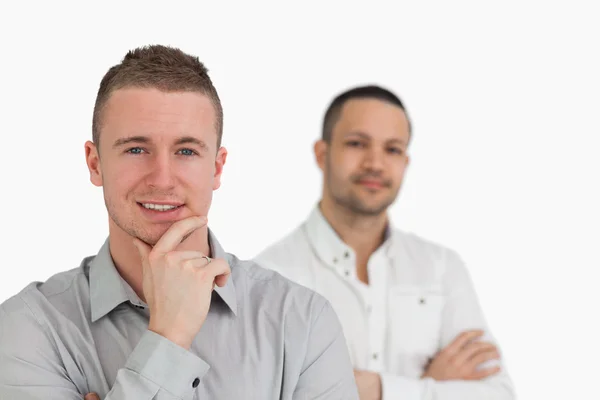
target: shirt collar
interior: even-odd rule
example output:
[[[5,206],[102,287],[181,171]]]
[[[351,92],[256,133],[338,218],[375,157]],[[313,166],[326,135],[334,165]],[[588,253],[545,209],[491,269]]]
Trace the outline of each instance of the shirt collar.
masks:
[[[90,288],[90,302],[92,323],[109,313],[119,305],[128,301],[134,305],[140,307],[148,306],[141,300],[130,286],[120,275],[114,264],[109,247],[109,240],[107,238],[99,251],[90,264],[89,280]],[[234,314],[237,314],[237,305],[235,289],[232,277],[232,273],[224,287],[215,286],[214,290],[228,306]],[[234,260],[228,253],[226,253],[210,229],[208,231],[208,238],[212,258],[224,258],[229,264],[232,269]]]
[[[237,315],[237,300],[235,288],[233,280],[233,272],[227,280],[226,285],[222,287],[216,286],[214,290],[228,306],[235,315]],[[225,251],[212,231],[208,228],[208,238],[211,251],[211,257],[224,259],[229,265],[232,270],[235,268],[236,260],[233,256]]]
[[[322,213],[318,204],[317,204],[310,214],[306,222],[306,227],[309,241],[320,259],[327,264],[334,267],[340,266],[349,261],[354,262],[355,258],[354,250],[343,241],[331,226]],[[384,237],[384,244],[375,252],[384,251],[388,256],[391,255],[390,249],[394,230],[389,222]]]

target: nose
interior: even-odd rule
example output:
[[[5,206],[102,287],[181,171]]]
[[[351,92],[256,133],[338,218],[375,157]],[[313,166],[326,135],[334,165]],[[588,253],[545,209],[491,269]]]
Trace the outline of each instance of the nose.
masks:
[[[366,169],[375,172],[381,172],[384,170],[385,162],[385,153],[380,149],[376,146],[371,146],[364,152],[363,167]]]
[[[171,158],[168,154],[159,154],[153,157],[152,157],[148,166],[148,173],[146,177],[146,181],[147,185],[153,188],[163,190],[170,190],[175,186],[175,182],[173,166]]]

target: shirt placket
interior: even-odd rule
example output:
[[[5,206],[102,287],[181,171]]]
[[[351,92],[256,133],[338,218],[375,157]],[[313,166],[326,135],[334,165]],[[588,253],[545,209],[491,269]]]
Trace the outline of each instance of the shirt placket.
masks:
[[[384,349],[386,326],[387,322],[386,315],[386,307],[385,300],[387,276],[387,264],[385,258],[380,255],[377,255],[370,260],[368,267],[369,275],[369,280],[368,293],[366,297],[366,308],[368,316],[369,330],[369,370],[381,373],[384,369],[385,349]]]

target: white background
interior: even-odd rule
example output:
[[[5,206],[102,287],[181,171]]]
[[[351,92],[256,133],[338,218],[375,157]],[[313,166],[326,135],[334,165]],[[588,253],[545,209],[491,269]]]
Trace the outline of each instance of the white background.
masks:
[[[594,1],[522,1],[366,2],[354,7],[345,2],[291,5],[215,1],[211,6],[201,3],[98,2],[87,9],[54,1],[0,6],[0,179],[1,195],[0,302],[33,280],[43,281],[56,272],[77,267],[84,256],[96,253],[107,235],[107,221],[101,189],[91,185],[84,160],[84,141],[90,138],[93,102],[101,76],[131,48],[150,43],[172,44],[199,56],[206,63],[222,99],[225,113],[224,145],[230,150],[221,189],[216,192],[208,222],[227,250],[248,259],[299,224],[318,200],[322,178],[313,160],[312,144],[318,137],[323,112],[333,95],[355,84],[377,83],[391,88],[403,99],[413,120],[412,162],[401,196],[390,213],[397,226],[456,249],[468,263],[490,325],[501,344],[520,399],[576,399],[596,396],[600,339],[598,283],[600,262],[599,172],[600,15]]]

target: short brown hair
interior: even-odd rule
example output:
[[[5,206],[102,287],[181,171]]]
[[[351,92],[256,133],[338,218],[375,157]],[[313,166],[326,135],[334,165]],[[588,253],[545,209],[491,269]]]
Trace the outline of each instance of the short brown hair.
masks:
[[[221,144],[223,125],[223,111],[219,96],[208,74],[208,70],[202,62],[196,57],[186,53],[177,48],[160,45],[149,45],[131,50],[126,54],[120,63],[110,68],[102,79],[98,90],[93,113],[92,132],[93,141],[98,147],[102,120],[102,111],[113,91],[127,87],[148,88],[154,88],[167,92],[184,91],[199,92],[209,97],[214,104],[216,115],[217,149]]]
[[[334,128],[341,116],[343,106],[350,100],[355,99],[375,99],[389,103],[398,107],[404,112],[408,121],[409,129],[409,141],[412,134],[412,124],[410,120],[406,109],[403,103],[398,96],[388,89],[377,85],[365,85],[351,88],[337,95],[332,101],[327,109],[323,119],[322,128],[322,140],[328,143],[331,142],[332,134]]]

